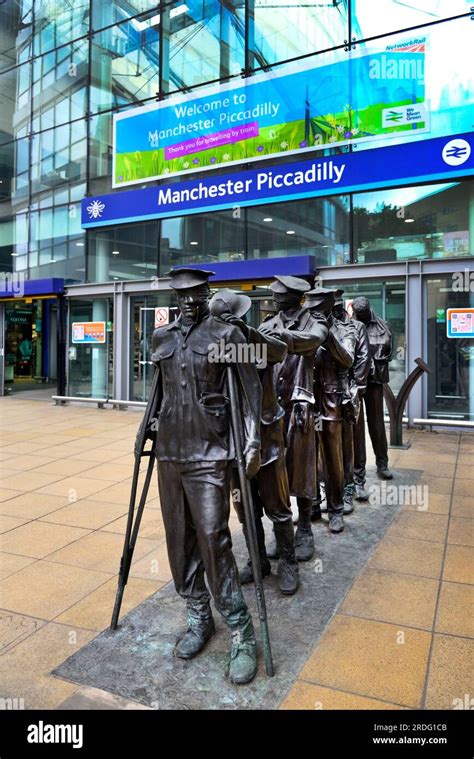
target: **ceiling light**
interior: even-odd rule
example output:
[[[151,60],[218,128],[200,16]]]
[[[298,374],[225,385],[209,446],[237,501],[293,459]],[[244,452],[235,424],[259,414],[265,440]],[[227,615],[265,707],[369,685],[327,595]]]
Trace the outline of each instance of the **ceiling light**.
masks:
[[[267,222],[271,222],[273,221],[272,217],[266,217],[262,219],[264,220],[262,221]]]
[[[76,246],[80,247],[84,247],[85,244],[82,242],[78,242],[77,241]]]
[[[287,230],[286,234],[291,235],[295,234],[295,231],[293,230]]]
[[[120,252],[118,250],[114,250],[113,252],[112,250],[112,255],[119,255]]]
[[[192,241],[191,240],[190,245],[197,245],[200,244],[196,241]]]
[[[411,218],[403,220],[406,222],[404,223],[411,223],[415,221],[413,218]]]
[[[12,253],[10,254],[14,257],[21,255],[18,253]]]

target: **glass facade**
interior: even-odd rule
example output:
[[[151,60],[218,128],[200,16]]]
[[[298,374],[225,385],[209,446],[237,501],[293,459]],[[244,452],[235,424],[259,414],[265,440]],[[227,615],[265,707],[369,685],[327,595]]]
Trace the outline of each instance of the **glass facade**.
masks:
[[[390,383],[396,392],[410,367],[405,365],[407,295],[408,269],[416,261],[455,267],[474,255],[474,181],[458,176],[455,182],[391,188],[278,203],[84,230],[80,226],[80,199],[112,191],[112,120],[115,113],[221,83],[236,84],[259,73],[285,71],[299,64],[350,63],[338,96],[344,104],[344,114],[335,114],[331,98],[323,119],[308,114],[308,128],[315,140],[321,129],[335,141],[349,133],[352,145],[326,148],[324,154],[347,152],[471,131],[474,100],[474,70],[471,64],[472,35],[471,4],[462,0],[332,0],[311,4],[295,0],[163,0],[159,3],[148,0],[68,0],[8,0],[0,4],[0,272],[21,272],[29,279],[61,277],[67,286],[96,284],[95,298],[78,295],[70,300],[69,321],[107,321],[107,346],[78,346],[69,353],[69,394],[112,394],[114,349],[112,328],[116,302],[110,294],[110,282],[118,293],[127,281],[135,294],[124,299],[131,344],[125,359],[129,398],[145,399],[149,385],[148,345],[156,306],[174,305],[167,292],[148,294],[150,278],[161,277],[174,266],[312,255],[315,268],[354,267],[355,276],[346,287],[346,299],[367,293],[378,313],[390,321],[397,342]],[[469,400],[470,353],[461,341],[447,343],[435,314],[452,305],[465,306],[471,297],[449,294],[449,275],[424,279],[420,307],[427,309],[426,357],[438,370],[427,379],[427,408],[430,415],[450,414],[449,396],[457,397],[454,412],[471,419]],[[422,53],[415,71],[431,115],[425,131],[415,126],[386,140],[354,141],[366,136],[355,104],[361,87],[376,90],[382,103],[389,74],[383,67],[387,55],[405,50]],[[254,323],[269,309],[267,283],[261,281],[252,292]],[[358,58],[375,54],[383,68],[368,68],[363,81],[351,75]],[[44,375],[38,359],[48,362],[40,332],[36,328],[36,352],[27,376]],[[379,273],[364,279],[364,267],[398,264],[400,275]],[[418,102],[410,88],[411,70],[398,90],[399,103]],[[253,168],[297,160],[302,156],[290,156],[252,164]],[[245,164],[226,168],[229,173],[245,168]],[[308,100],[319,99],[316,85]],[[24,370],[15,358],[18,379]]]
[[[1,271],[24,271],[30,277],[63,276],[68,284],[111,279],[140,279],[177,263],[312,253],[320,265],[469,255],[472,251],[472,190],[460,185],[384,191],[369,194],[299,201],[251,209],[234,219],[229,212],[166,220],[149,225],[147,234],[134,230],[107,230],[107,236],[122,240],[124,253],[122,266],[100,264],[95,232],[84,235],[79,228],[79,205],[83,195],[111,191],[112,116],[117,110],[154,102],[157,98],[274,69],[303,58],[321,57],[320,62],[344,60],[364,53],[389,51],[411,41],[427,51],[421,75],[431,110],[430,136],[472,129],[469,108],[473,101],[473,69],[469,64],[472,27],[469,4],[458,0],[444,2],[380,0],[375,14],[370,0],[336,0],[314,6],[294,0],[221,0],[175,2],[72,0],[65,5],[54,0],[10,0],[0,5],[0,261]],[[357,134],[357,120],[351,111],[351,76],[347,79],[348,128]],[[351,146],[355,150],[380,144],[375,140]],[[368,86],[384,89],[375,74]],[[424,139],[414,128],[408,139]]]

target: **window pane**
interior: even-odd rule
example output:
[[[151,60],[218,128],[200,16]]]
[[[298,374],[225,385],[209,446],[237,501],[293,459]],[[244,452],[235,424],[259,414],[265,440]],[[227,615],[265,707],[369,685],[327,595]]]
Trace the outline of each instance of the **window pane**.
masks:
[[[78,42],[59,49],[46,56],[42,56],[34,60],[33,71],[34,117],[40,116],[40,129],[44,130],[67,122],[74,119],[83,118],[86,114],[86,89],[88,65],[88,40],[82,40]]]
[[[89,27],[89,0],[70,0],[66,3],[52,0],[35,0],[34,56],[38,55],[87,34]]]
[[[245,239],[244,214],[239,218],[235,218],[232,210],[213,213],[171,218],[162,221],[161,228],[160,261],[160,274],[163,275],[173,267],[178,265],[182,265],[241,260],[245,259]]]
[[[164,38],[164,49],[169,49],[169,71],[163,71],[163,84],[165,91],[172,91],[225,77],[239,73],[245,64],[244,43],[244,27],[241,20],[236,16],[235,7],[232,2],[221,3],[217,0],[211,0],[205,3],[187,0],[186,4],[178,1],[166,9],[161,27]]]
[[[107,26],[126,20],[126,19],[151,10],[157,13],[159,4],[158,0],[127,0],[127,3],[120,2],[120,0],[109,0],[107,3],[102,0],[92,0],[92,29],[99,30]]]
[[[14,272],[24,268],[23,266],[19,266],[20,260],[24,258],[27,251],[28,227],[27,214],[24,210],[15,214],[9,214],[2,212],[6,209],[0,208],[0,271],[5,272]]]
[[[144,223],[129,225],[120,225],[102,230],[92,230],[89,234],[89,266],[88,273],[89,281],[104,282],[115,280],[149,279],[157,274],[158,242],[158,222],[152,221]]]
[[[274,63],[340,45],[348,38],[348,1],[344,0],[332,3],[306,3],[299,0],[255,0],[254,25],[253,67]]]
[[[0,144],[12,140],[29,118],[30,104],[30,86],[31,64],[28,62],[0,74]]]
[[[366,263],[415,259],[455,257],[473,255],[474,229],[471,208],[474,201],[474,179],[457,184],[442,184],[372,192],[354,196],[354,238],[356,263]]]
[[[50,208],[31,213],[30,236],[30,274],[31,278],[60,277],[67,279],[69,283],[84,281],[85,261],[84,233],[80,226],[80,213],[75,213],[69,205],[60,207]]]
[[[313,255],[317,264],[322,266],[339,265],[349,262],[349,196],[334,196],[330,198],[316,198],[291,202],[257,206],[248,210],[248,258],[264,258],[283,257],[295,255]]]
[[[79,121],[37,134],[33,137],[32,160],[32,193],[51,192],[63,185],[84,181],[86,177],[86,121]]]
[[[159,52],[159,27],[154,22],[154,17],[147,15],[115,26],[93,35],[92,47],[91,92],[91,113],[107,110],[117,105],[132,104],[155,96],[159,88],[159,72],[158,68]]]
[[[377,0],[375,8],[373,0],[350,0],[352,4],[352,34],[359,39],[391,32],[396,30],[433,22],[437,20],[469,12],[471,3],[464,0],[403,0]]]
[[[21,54],[18,48],[19,43],[23,47],[31,39],[32,13],[32,0],[8,0],[8,2],[0,4],[0,71],[11,67],[21,62]]]

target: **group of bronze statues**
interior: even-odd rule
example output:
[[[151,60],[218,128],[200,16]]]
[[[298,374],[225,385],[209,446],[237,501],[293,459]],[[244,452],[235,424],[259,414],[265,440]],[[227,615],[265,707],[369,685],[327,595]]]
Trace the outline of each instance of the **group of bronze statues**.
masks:
[[[342,291],[320,287],[313,289],[304,279],[279,275],[271,285],[275,310],[257,329],[245,321],[252,302],[248,296],[221,289],[211,297],[208,280],[212,272],[187,267],[170,271],[171,286],[176,292],[180,315],[176,321],[154,331],[152,360],[156,367],[154,391],[149,400],[146,428],[140,431],[151,439],[158,464],[158,483],[170,565],[176,590],[187,602],[187,629],[175,646],[174,655],[185,660],[196,656],[215,632],[209,595],[231,631],[232,643],[228,675],[233,684],[247,683],[255,676],[257,665],[255,630],[240,586],[253,580],[252,563],[238,571],[232,549],[229,521],[231,494],[247,540],[248,535],[235,478],[235,448],[230,422],[228,379],[229,353],[222,350],[222,360],[216,360],[215,346],[232,346],[232,368],[238,389],[238,410],[242,428],[246,475],[251,483],[260,564],[263,577],[271,572],[270,558],[278,558],[278,588],[283,595],[293,595],[299,587],[298,562],[312,559],[315,548],[311,522],[321,518],[323,481],[329,530],[336,535],[344,530],[344,516],[353,511],[353,499],[367,500],[364,404],[379,477],[390,480],[383,412],[383,383],[388,382],[388,365],[393,350],[389,326],[374,314],[365,296],[354,299],[352,317],[344,310]],[[272,521],[275,542],[266,550],[262,514]],[[295,532],[290,497],[295,495],[298,509],[297,528]]]

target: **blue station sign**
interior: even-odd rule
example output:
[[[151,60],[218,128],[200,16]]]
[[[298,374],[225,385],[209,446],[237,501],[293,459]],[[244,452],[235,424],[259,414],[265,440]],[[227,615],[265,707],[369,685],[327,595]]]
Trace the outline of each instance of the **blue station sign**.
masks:
[[[88,197],[82,200],[82,227],[88,228],[192,214],[337,194],[440,180],[447,180],[474,175],[473,132],[450,137],[443,137],[324,157],[314,157],[308,160],[264,167],[173,183],[168,182],[141,189]]]

